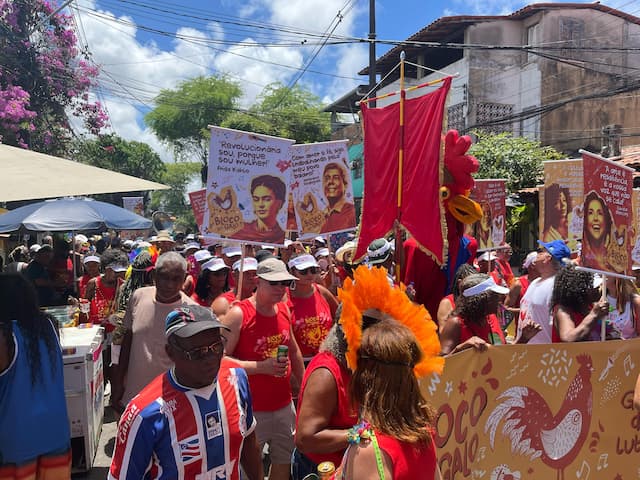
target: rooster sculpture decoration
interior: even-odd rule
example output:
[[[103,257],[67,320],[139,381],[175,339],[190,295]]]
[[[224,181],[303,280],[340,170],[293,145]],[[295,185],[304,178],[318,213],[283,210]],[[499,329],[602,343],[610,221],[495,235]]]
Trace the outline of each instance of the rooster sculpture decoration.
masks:
[[[456,130],[449,130],[444,138],[444,169],[443,182],[440,189],[441,198],[444,208],[447,230],[448,255],[446,265],[439,266],[432,257],[421,251],[413,238],[409,238],[404,244],[406,264],[403,280],[405,284],[413,284],[416,291],[416,301],[423,304],[435,319],[439,301],[449,292],[453,278],[459,265],[472,261],[477,250],[477,242],[472,238],[464,235],[465,225],[471,224],[482,218],[482,211],[479,204],[468,197],[474,185],[473,174],[479,170],[479,162],[475,157],[467,153],[471,145],[471,138],[467,136],[460,136]]]
[[[509,388],[497,397],[498,404],[489,416],[485,425],[485,433],[489,433],[491,446],[493,449],[499,425],[503,423],[502,434],[510,439],[512,453],[528,456],[532,460],[539,458],[544,464],[557,471],[556,480],[565,480],[564,471],[576,458],[588,436],[592,415],[592,393],[591,376],[593,369],[591,356],[585,354],[576,356],[579,367],[565,394],[562,404],[556,414],[553,414],[546,401],[537,391],[530,387],[518,386]]]

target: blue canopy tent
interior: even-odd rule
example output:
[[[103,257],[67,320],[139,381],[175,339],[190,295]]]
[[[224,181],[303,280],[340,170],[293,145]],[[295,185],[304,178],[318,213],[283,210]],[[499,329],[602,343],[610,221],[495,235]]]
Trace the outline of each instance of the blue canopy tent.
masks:
[[[47,200],[27,205],[0,215],[0,233],[6,233],[18,231],[102,231],[107,229],[122,230],[134,230],[151,228],[152,224],[150,220],[117,206],[87,198],[66,198],[54,200]]]

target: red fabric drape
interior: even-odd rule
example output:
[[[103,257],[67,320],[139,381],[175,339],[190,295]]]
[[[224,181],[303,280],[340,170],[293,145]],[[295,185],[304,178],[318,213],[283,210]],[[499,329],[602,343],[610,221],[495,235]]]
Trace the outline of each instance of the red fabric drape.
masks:
[[[401,223],[424,249],[432,253],[439,263],[443,263],[446,251],[446,229],[439,191],[442,166],[440,151],[445,102],[451,83],[451,77],[443,80],[443,85],[435,91],[417,98],[405,101],[404,108],[405,119],[404,158],[401,216]],[[370,242],[387,234],[393,227],[393,222],[397,215],[398,153],[400,141],[399,112],[399,102],[386,107],[371,109],[365,104],[361,105],[364,127],[364,198],[357,257],[363,256]]]

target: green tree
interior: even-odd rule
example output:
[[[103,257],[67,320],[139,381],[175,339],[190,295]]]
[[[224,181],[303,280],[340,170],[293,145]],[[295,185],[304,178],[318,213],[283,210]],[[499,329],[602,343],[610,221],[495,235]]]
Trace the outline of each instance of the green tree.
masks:
[[[221,126],[293,139],[300,143],[309,143],[329,140],[331,132],[330,121],[330,114],[322,111],[322,104],[319,98],[307,90],[297,85],[292,88],[286,87],[279,83],[274,83],[266,87],[253,106],[246,112],[239,112],[230,116]]]
[[[207,125],[220,125],[237,107],[237,103],[242,94],[241,90],[238,84],[229,80],[225,77],[211,76],[209,77],[198,77],[180,83],[175,90],[163,89],[155,100],[156,107],[145,116],[145,121],[160,140],[164,142],[172,148],[176,157],[181,160],[198,159],[206,163],[209,137]]]
[[[166,165],[155,151],[147,144],[135,141],[128,141],[116,135],[105,135],[94,139],[83,139],[75,141],[72,146],[73,158],[83,163],[143,179],[162,183],[166,169]],[[145,196],[145,206],[149,196],[147,192],[128,192],[122,193],[95,195],[99,199],[122,207],[122,196]]]
[[[521,137],[515,137],[509,133],[494,134],[481,132],[474,132],[479,140],[470,147],[469,153],[475,156],[480,162],[479,172],[474,176],[478,178],[506,178],[506,189],[508,193],[514,193],[524,188],[534,187],[543,181],[543,161],[561,159],[565,157],[552,147],[542,146],[539,142]]]
[[[74,158],[83,163],[152,181],[160,182],[166,169],[166,165],[155,151],[147,144],[135,141],[128,141],[116,135],[103,135],[96,139],[76,141],[74,145]]]
[[[155,211],[159,210],[164,211],[176,217],[174,230],[186,231],[188,230],[195,231],[196,224],[191,207],[187,203],[187,188],[198,176],[202,165],[198,162],[180,162],[178,163],[166,164],[166,168],[162,175],[160,182],[171,187],[169,190],[161,190],[153,192],[150,205],[151,210]]]

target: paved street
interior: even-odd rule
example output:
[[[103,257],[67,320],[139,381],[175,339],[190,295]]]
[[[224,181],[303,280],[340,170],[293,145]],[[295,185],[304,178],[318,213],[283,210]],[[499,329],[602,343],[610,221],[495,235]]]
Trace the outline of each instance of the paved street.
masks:
[[[93,469],[85,474],[75,474],[71,477],[75,480],[102,480],[106,479],[111,461],[111,456],[113,452],[116,432],[117,428],[117,422],[114,413],[110,408],[105,408],[105,417],[101,435],[94,463]],[[109,399],[105,398],[105,404]]]

